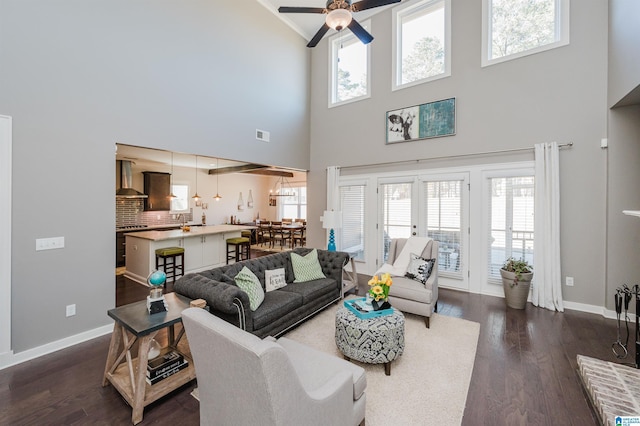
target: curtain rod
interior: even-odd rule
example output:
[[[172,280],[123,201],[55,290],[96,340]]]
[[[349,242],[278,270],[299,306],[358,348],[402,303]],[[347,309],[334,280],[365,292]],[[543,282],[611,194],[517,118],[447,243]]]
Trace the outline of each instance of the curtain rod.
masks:
[[[489,151],[473,153],[450,155],[418,159],[393,162],[386,162],[364,165],[344,166],[339,168],[343,169],[366,168],[374,166],[396,165],[414,163],[418,163],[424,161],[428,161],[442,159],[457,158],[473,156],[477,156],[508,153],[534,150],[534,147],[530,147],[526,148],[518,148],[501,150]],[[559,148],[570,147],[574,146],[572,141],[567,143],[558,145]]]

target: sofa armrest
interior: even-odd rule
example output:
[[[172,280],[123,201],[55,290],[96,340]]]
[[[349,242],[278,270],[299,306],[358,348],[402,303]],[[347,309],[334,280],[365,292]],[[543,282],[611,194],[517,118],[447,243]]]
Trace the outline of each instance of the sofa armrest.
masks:
[[[174,291],[189,298],[194,299],[202,298],[206,301],[211,313],[222,318],[243,329],[249,331],[253,331],[253,322],[248,295],[238,287],[234,285],[214,280],[198,274],[187,274],[176,281],[174,285]]]

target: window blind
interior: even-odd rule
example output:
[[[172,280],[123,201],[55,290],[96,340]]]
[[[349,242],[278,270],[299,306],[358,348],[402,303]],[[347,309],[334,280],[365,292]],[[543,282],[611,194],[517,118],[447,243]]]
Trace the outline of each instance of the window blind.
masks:
[[[500,269],[505,260],[510,257],[527,260],[533,266],[534,242],[534,176],[518,176],[511,177],[490,178],[490,186],[491,190],[490,199],[488,254],[488,271],[489,279],[500,280]]]
[[[411,236],[412,214],[412,183],[392,183],[380,185],[382,195],[383,211],[383,249],[382,258],[384,263],[387,260],[391,239],[398,238],[408,238]]]
[[[342,212],[342,227],[339,233],[338,248],[349,253],[357,260],[365,261],[365,255],[365,185],[349,185],[340,187],[340,208]]]
[[[461,255],[463,251],[462,226],[462,181],[458,180],[448,181],[431,181],[423,183],[423,204],[424,224],[426,222],[427,236],[439,242],[439,253],[438,264],[440,273],[451,273],[459,276],[461,269]]]

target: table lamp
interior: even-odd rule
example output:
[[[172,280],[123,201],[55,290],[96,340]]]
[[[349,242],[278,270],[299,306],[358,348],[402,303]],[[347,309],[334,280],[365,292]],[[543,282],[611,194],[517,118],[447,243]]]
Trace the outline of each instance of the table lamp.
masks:
[[[327,250],[330,251],[336,251],[335,238],[334,229],[341,227],[341,223],[342,213],[338,211],[324,211],[323,216],[321,219],[324,229],[329,229],[329,240]]]

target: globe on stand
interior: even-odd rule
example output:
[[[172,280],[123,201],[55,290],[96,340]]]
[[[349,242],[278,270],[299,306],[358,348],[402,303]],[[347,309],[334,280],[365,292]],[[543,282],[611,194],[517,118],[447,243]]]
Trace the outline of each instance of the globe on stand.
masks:
[[[154,270],[149,275],[147,279],[147,284],[151,287],[150,294],[147,298],[147,307],[150,314],[161,312],[165,312],[167,309],[167,305],[163,293],[163,287],[166,281],[166,274],[162,271]]]

